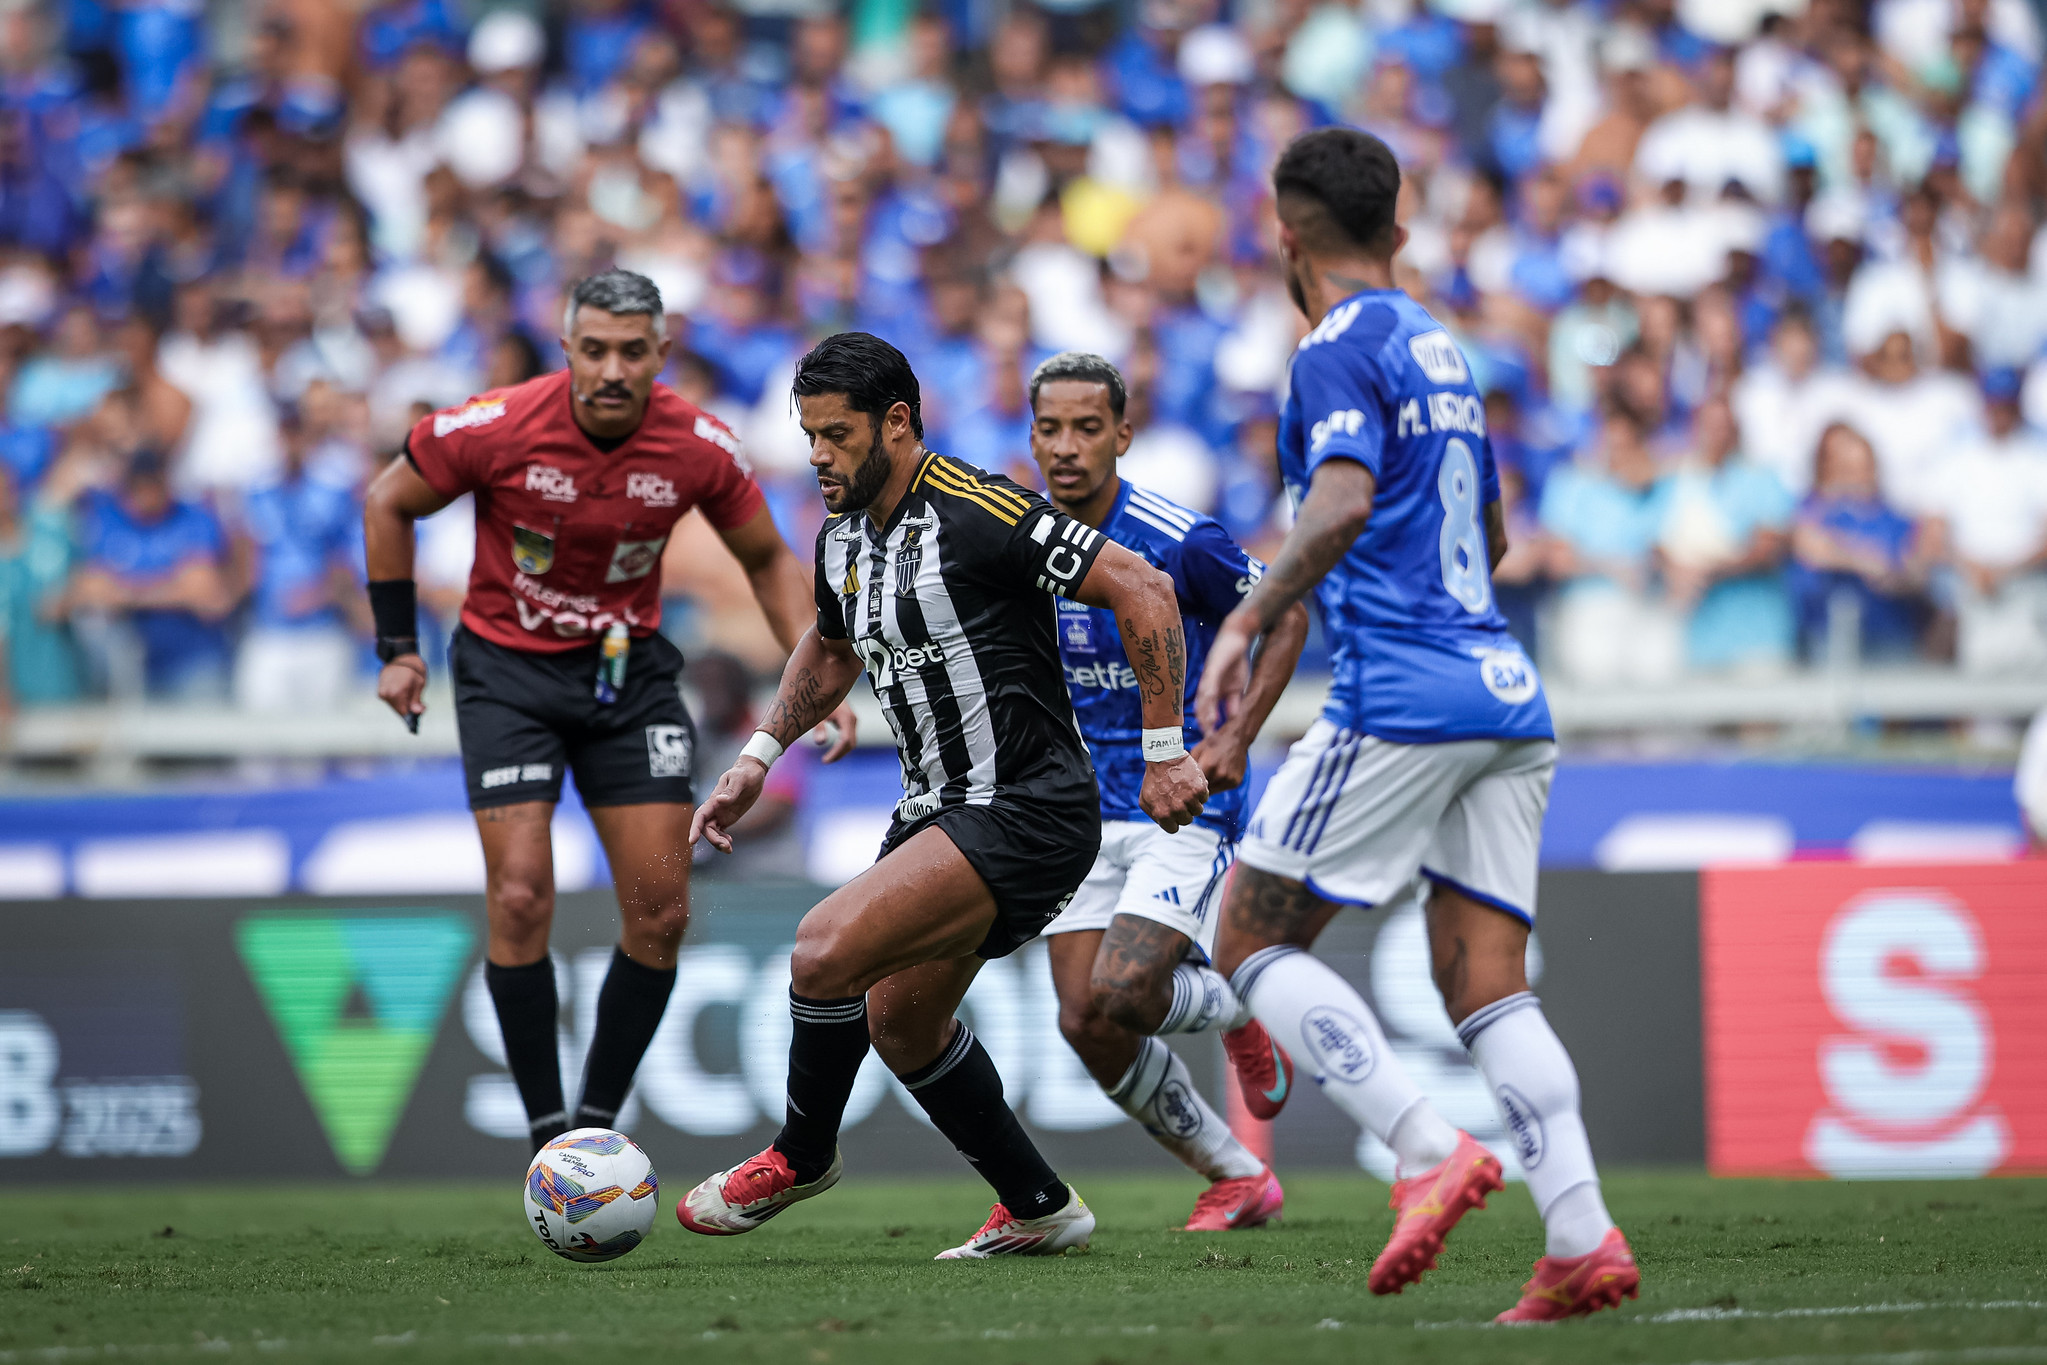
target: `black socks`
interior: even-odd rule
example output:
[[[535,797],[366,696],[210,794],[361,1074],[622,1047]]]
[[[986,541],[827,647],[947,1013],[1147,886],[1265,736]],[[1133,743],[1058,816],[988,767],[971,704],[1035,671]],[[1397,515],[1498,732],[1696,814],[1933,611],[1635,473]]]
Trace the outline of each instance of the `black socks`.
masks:
[[[865,995],[835,1000],[812,1000],[790,989],[792,1029],[785,1123],[772,1145],[786,1157],[800,1184],[808,1184],[823,1176],[833,1163],[844,1108],[869,1045]]]
[[[952,1041],[934,1062],[899,1078],[939,1128],[995,1190],[1000,1201],[1012,1216],[1023,1219],[1047,1216],[1064,1207],[1071,1195],[1067,1185],[1052,1172],[1004,1100],[1001,1078],[988,1054],[964,1023],[957,1023]]]
[[[572,1126],[613,1128],[639,1064],[660,1023],[677,976],[675,968],[657,969],[635,962],[617,947],[599,995],[593,1040],[587,1058],[581,1095]]]
[[[503,1036],[507,1061],[528,1117],[533,1151],[567,1130],[557,1039],[558,1000],[551,956],[544,956],[534,963],[509,967],[486,961],[485,976]]]

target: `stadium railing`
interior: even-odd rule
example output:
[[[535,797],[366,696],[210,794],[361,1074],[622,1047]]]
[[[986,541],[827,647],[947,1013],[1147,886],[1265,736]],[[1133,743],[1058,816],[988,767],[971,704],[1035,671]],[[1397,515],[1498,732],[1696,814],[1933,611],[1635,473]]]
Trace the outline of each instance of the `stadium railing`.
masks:
[[[1891,670],[1817,671],[1770,678],[1694,679],[1667,685],[1588,688],[1555,683],[1548,690],[1558,731],[1570,735],[1777,725],[1808,732],[1847,729],[1861,722],[2021,721],[2047,706],[2047,677],[1973,677],[1931,667]],[[81,765],[110,777],[133,765],[247,758],[314,760],[437,757],[458,752],[452,707],[445,691],[434,690],[417,736],[408,733],[381,705],[368,697],[330,713],[258,714],[227,707],[85,706],[24,710],[0,724],[0,759],[16,764]],[[1302,677],[1289,685],[1265,730],[1269,739],[1286,739],[1303,733],[1320,711],[1326,680]],[[853,697],[864,747],[890,743],[889,727],[862,688]]]

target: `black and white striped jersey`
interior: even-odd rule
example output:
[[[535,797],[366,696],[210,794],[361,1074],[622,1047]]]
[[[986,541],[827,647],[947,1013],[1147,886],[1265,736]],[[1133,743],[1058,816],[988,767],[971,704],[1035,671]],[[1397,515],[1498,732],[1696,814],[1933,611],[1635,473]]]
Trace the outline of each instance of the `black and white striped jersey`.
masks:
[[[910,821],[946,805],[986,804],[1000,796],[1088,804],[1098,800],[1091,760],[1075,721],[1060,662],[1050,593],[1071,597],[1108,540],[1013,482],[936,454],[925,454],[915,479],[886,525],[879,527],[863,512],[830,517],[816,540],[816,594],[820,636],[852,641],[899,745],[905,792],[897,818]]]

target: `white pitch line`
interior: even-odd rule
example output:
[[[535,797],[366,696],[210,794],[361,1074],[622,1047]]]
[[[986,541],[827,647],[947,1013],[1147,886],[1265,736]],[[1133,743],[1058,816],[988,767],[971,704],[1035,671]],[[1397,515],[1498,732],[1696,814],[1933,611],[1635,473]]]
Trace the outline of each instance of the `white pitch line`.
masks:
[[[1629,1325],[1651,1325],[1748,1320],[1777,1320],[1903,1314],[1943,1310],[1984,1311],[2047,1310],[2047,1301],[2003,1300],[1983,1301],[1913,1302],[1801,1307],[1772,1310],[1708,1307],[1667,1310],[1661,1313],[1624,1319]],[[1486,1320],[1449,1320],[1436,1322],[1416,1321],[1417,1329],[1485,1329],[1503,1325]]]
[[[2047,1361],[2047,1348],[2026,1346],[1941,1349],[1891,1353],[1810,1354],[1754,1358],[1742,1360],[1694,1361],[1688,1365],[1991,1365],[1995,1363]]]

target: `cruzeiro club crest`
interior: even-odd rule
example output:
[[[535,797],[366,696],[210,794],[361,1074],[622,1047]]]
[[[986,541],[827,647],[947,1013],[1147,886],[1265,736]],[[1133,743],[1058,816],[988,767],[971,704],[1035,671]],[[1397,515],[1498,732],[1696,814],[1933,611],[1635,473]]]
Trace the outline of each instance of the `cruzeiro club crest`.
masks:
[[[351,1174],[368,1175],[378,1167],[409,1099],[475,941],[469,921],[452,913],[405,916],[344,918],[281,916],[245,919],[235,927],[236,944],[339,1162]]]
[[[551,567],[555,556],[555,542],[553,537],[516,524],[513,533],[513,562],[522,573],[536,576],[546,574]]]

